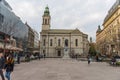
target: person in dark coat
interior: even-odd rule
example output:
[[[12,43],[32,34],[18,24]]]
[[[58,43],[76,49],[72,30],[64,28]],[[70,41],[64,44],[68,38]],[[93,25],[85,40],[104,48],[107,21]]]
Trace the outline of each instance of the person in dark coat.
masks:
[[[39,52],[38,55],[39,61],[41,57]]]
[[[96,55],[96,56],[96,60],[98,63],[99,59],[98,55]]]
[[[5,76],[8,80],[10,80],[10,76],[12,71],[13,73],[14,65],[14,60],[12,56],[10,54],[7,58],[5,65],[5,67],[4,67],[6,71]]]
[[[20,64],[20,53],[18,53],[17,58],[17,63]]]
[[[4,53],[0,52],[0,75],[2,79],[3,80],[5,80],[3,73],[4,70],[5,60],[3,56],[3,54]]]
[[[88,60],[88,64],[90,64],[91,60],[91,58],[89,54],[87,57]]]
[[[44,60],[46,58],[46,54],[44,53],[43,57],[44,55]]]

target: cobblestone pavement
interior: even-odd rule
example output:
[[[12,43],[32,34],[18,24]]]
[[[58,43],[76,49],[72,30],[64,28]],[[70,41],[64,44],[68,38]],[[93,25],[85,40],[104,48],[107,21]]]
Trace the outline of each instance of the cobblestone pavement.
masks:
[[[85,60],[85,62],[73,60],[54,59],[47,59],[43,60],[43,59],[41,60],[39,62],[39,60],[28,62],[30,63],[22,63],[18,65],[18,63],[15,67],[14,73],[13,71],[12,75],[12,80],[120,80],[120,67],[113,67],[108,65],[110,64],[104,63],[100,63],[92,62],[89,66]]]

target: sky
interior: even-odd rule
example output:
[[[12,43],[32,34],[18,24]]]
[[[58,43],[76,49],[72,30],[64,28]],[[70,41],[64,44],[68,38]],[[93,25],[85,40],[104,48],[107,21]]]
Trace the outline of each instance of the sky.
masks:
[[[42,27],[42,16],[44,12],[46,6],[48,5],[49,9],[50,9],[51,21],[51,29],[74,29],[78,28],[81,31],[86,34],[88,34],[88,36],[93,38],[94,42],[96,38],[96,31],[98,27],[98,25],[100,25],[102,26],[104,19],[106,16],[108,12],[108,11],[112,6],[115,2],[117,0],[6,0],[10,5],[12,8],[14,13],[21,18],[21,19],[24,23],[26,22],[34,29],[38,32],[40,32]]]

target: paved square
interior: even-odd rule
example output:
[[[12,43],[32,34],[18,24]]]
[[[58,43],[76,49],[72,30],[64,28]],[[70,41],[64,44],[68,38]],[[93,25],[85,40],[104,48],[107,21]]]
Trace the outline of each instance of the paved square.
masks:
[[[39,60],[28,62],[30,63],[22,63],[18,65],[18,63],[15,67],[15,69],[13,73],[12,74],[12,80],[120,80],[120,67],[112,67],[108,65],[110,64],[104,63],[99,63],[93,62],[89,65],[85,62],[73,60],[54,59],[47,59],[43,60],[43,59],[41,60],[39,62]]]

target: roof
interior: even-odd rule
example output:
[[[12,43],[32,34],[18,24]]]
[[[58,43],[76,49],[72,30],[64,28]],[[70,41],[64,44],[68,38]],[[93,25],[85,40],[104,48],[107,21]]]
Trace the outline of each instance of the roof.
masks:
[[[57,34],[84,34],[78,29],[52,29],[48,30],[43,30],[42,33]]]
[[[97,33],[102,31],[101,30],[100,25],[99,24],[97,31]]]
[[[47,5],[45,8],[44,15],[42,16],[49,16],[50,15],[49,8]]]
[[[105,17],[103,25],[113,14],[114,14],[119,7],[120,3],[120,0],[116,0],[116,1],[113,6],[112,6],[108,12],[107,16]]]

